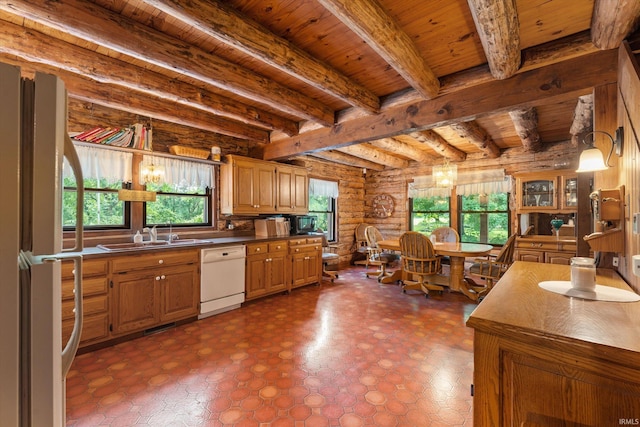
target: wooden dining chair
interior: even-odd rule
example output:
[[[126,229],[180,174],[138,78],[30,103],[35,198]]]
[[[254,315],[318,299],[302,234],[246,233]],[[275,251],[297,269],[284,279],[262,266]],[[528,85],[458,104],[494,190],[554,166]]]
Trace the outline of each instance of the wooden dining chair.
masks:
[[[338,272],[339,260],[339,256],[337,252],[338,247],[335,245],[331,245],[329,244],[325,234],[323,232],[322,237],[322,257],[323,269],[322,271],[323,275],[329,277],[332,282],[339,277]],[[335,266],[335,270],[331,269],[332,266]]]
[[[450,227],[440,227],[432,230],[431,236],[434,236],[436,242],[452,242],[456,243],[460,241],[460,238],[458,233],[454,228]],[[441,259],[442,264],[450,265],[450,260],[448,256],[443,256]]]
[[[403,274],[402,285],[403,291],[412,290],[421,290],[429,298],[429,291],[438,291],[442,293],[444,287],[434,283],[430,283],[430,278],[435,278],[439,273],[441,269],[441,257],[436,255],[432,244],[429,238],[418,232],[409,231],[404,233],[400,238],[401,258]]]
[[[384,239],[384,238],[378,229],[373,226],[367,226],[365,230],[365,235],[367,242],[368,261],[367,268],[371,265],[379,268],[375,271],[366,271],[365,275],[368,277],[371,276],[377,276],[378,282],[384,277],[391,275],[386,270],[387,265],[396,260],[399,257],[393,253],[384,251],[377,243],[379,241]]]
[[[369,224],[365,223],[361,223],[357,225],[354,232],[355,236],[355,248],[353,265],[363,265],[368,268],[368,261],[367,240],[365,235],[365,231]]]
[[[507,270],[513,262],[515,247],[516,235],[515,233],[510,236],[497,255],[488,255],[483,258],[476,258],[469,270],[469,274],[476,276],[484,280],[485,285],[478,285],[473,279],[467,278],[468,281],[472,282],[472,289],[481,295],[485,295],[490,291],[494,284]]]

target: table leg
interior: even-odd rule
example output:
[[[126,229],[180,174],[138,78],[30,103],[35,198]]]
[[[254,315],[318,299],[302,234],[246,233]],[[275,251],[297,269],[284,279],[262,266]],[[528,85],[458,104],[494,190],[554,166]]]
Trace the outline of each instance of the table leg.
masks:
[[[463,257],[450,256],[450,289],[453,291],[459,291],[474,301],[477,301],[478,294],[470,287],[464,276],[464,266],[465,258]]]

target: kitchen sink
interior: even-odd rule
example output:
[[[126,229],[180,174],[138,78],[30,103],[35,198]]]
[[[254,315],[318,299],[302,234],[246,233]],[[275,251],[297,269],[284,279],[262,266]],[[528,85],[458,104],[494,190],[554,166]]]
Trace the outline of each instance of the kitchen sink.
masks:
[[[180,239],[169,242],[164,240],[153,242],[148,241],[141,243],[128,242],[124,243],[102,244],[97,245],[98,248],[109,251],[137,250],[173,246],[181,246],[193,244],[208,243],[208,240],[198,239]]]

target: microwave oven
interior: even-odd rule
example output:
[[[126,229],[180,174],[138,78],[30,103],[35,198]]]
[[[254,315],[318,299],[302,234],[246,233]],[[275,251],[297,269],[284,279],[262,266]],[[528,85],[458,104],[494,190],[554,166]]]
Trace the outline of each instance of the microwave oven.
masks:
[[[316,227],[317,217],[312,215],[293,215],[289,216],[291,235],[302,235],[311,233],[316,231]]]

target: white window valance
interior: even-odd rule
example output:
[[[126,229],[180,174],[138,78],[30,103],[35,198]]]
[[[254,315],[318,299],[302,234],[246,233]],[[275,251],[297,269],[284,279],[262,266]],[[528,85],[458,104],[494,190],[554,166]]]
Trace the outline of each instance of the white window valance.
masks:
[[[338,183],[334,181],[329,181],[311,178],[309,181],[309,194],[316,196],[322,196],[334,198],[337,198],[339,193],[338,188]]]
[[[81,166],[84,179],[106,180],[109,185],[118,182],[132,182],[132,164],[133,154],[129,152],[119,151],[114,150],[97,146],[95,147],[75,145],[75,147]],[[63,168],[63,177],[75,179],[73,173],[69,165],[65,160]]]
[[[213,188],[213,165],[191,161],[158,156],[144,155],[140,167],[152,165],[159,166],[164,169],[164,175],[162,179],[162,183],[168,184],[177,190],[183,191],[196,188],[202,189],[207,188]]]
[[[484,194],[507,193],[512,191],[512,178],[504,173],[504,169],[493,169],[489,170],[484,170],[458,173],[456,184],[456,194],[461,195]],[[435,196],[446,197],[450,196],[450,189],[446,188],[436,188],[433,183],[431,176],[418,176],[408,185],[408,197],[412,198],[421,197],[433,197]]]

